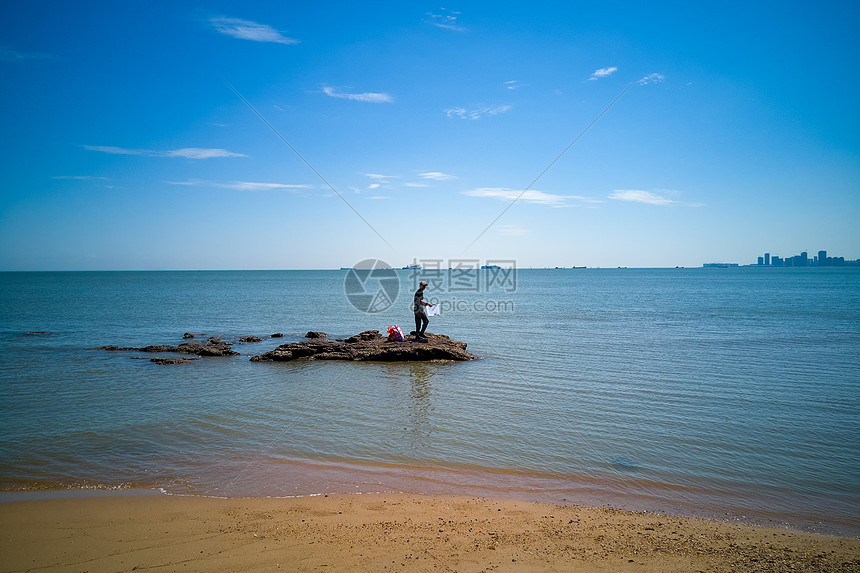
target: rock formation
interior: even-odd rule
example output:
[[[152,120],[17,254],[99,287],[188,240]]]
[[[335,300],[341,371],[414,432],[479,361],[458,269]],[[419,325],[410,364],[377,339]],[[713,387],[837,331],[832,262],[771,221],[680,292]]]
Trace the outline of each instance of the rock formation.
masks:
[[[401,342],[390,340],[375,330],[368,330],[348,338],[334,340],[328,339],[326,333],[313,331],[307,333],[308,340],[278,346],[274,350],[250,358],[253,362],[272,361],[288,361],[302,358],[313,360],[379,361],[384,362],[409,361],[451,360],[458,361],[473,360],[478,358],[466,351],[467,343],[455,341],[444,335],[426,334],[426,338],[419,340],[412,336]],[[196,341],[184,342],[178,345],[152,345],[141,347],[122,347],[115,345],[101,346],[95,350],[152,353],[174,353],[186,356],[151,358],[152,362],[162,365],[186,364],[196,359],[191,357],[239,356],[238,352],[232,350],[231,345],[263,341],[259,336],[242,336],[231,342],[223,342],[220,336],[212,336],[204,343]]]
[[[381,361],[385,362],[402,361],[454,360],[460,361],[471,360],[478,358],[466,351],[467,343],[455,341],[444,335],[426,334],[426,340],[421,341],[410,338],[402,342],[391,341],[384,337],[376,330],[369,330],[343,340],[330,340],[323,338],[315,338],[304,341],[282,345],[271,351],[251,358],[253,362],[270,361],[288,361],[302,358],[316,360]]]
[[[167,345],[152,345],[138,348],[134,347],[121,347],[113,345],[98,347],[97,350],[116,351],[132,351],[150,353],[158,353],[169,352],[209,357],[214,356],[235,356],[240,354],[232,350],[229,344],[221,341],[219,337],[212,337],[205,344],[195,343],[182,343],[177,346]]]

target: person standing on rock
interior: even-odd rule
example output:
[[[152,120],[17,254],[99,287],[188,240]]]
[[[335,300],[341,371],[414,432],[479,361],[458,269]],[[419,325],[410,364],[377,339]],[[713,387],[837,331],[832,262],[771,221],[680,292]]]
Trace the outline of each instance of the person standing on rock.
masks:
[[[416,339],[426,340],[425,334],[424,334],[429,323],[429,320],[426,314],[425,307],[431,305],[423,300],[423,296],[427,283],[423,281],[419,285],[419,289],[415,292],[413,304],[413,309],[415,317],[415,333]]]

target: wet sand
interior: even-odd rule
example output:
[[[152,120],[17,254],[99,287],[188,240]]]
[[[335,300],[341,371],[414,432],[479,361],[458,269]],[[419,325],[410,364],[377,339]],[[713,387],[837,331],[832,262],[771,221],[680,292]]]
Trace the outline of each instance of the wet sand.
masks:
[[[169,571],[488,571],[860,571],[860,539],[827,536],[784,529],[608,509],[552,505],[482,498],[388,494],[370,494],[285,498],[228,499],[168,496],[110,497],[21,501],[0,504],[0,570],[5,571],[127,571],[153,569]]]

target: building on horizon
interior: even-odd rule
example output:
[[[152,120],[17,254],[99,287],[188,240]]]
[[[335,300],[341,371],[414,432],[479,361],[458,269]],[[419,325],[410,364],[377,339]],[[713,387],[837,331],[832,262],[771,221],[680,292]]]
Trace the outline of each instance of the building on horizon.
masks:
[[[847,260],[843,257],[827,257],[827,250],[819,250],[817,254],[810,258],[807,251],[802,251],[800,254],[783,258],[777,255],[773,255],[766,253],[762,256],[757,256],[757,264],[752,266],[779,267],[807,267],[852,266],[860,266],[860,259],[854,260]]]

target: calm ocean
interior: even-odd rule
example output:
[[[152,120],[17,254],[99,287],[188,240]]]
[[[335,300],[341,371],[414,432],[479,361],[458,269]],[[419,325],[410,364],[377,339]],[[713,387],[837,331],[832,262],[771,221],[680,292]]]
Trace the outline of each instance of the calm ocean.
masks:
[[[411,297],[416,277],[399,270],[399,294],[388,309],[370,314],[354,309],[344,291],[346,271],[0,273],[0,489],[160,488],[169,493],[229,496],[400,491],[504,496],[771,523],[848,535],[860,532],[860,269],[600,269],[522,270],[494,284],[486,275],[472,283],[442,273],[425,294],[443,300],[443,315],[431,318],[429,331],[464,341],[481,360],[465,363],[354,363],[332,362],[252,363],[249,358],[317,329],[338,338],[395,324],[412,330]],[[242,356],[201,359],[186,365],[158,366],[134,353],[91,350],[101,345],[179,344],[185,331],[232,339],[245,335],[265,336],[263,342],[233,346]]]

